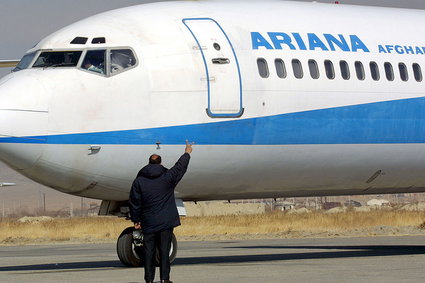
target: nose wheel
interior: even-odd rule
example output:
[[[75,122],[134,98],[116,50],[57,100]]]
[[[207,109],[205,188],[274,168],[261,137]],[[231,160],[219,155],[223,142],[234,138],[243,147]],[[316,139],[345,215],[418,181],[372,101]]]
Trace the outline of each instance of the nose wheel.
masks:
[[[122,232],[118,238],[117,243],[117,252],[119,259],[125,266],[134,267],[144,266],[144,253],[142,241],[140,239],[141,234],[133,236],[133,231],[135,231],[134,227],[128,227]],[[177,253],[177,241],[175,236],[173,232],[172,236],[172,240],[170,252],[170,264],[175,260]],[[159,254],[157,250],[156,261],[159,267]]]

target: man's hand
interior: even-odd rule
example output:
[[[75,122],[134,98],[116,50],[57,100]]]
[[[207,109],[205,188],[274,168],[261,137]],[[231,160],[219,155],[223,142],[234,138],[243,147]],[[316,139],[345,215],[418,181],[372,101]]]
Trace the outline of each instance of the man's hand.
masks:
[[[136,230],[140,230],[141,228],[141,223],[140,222],[138,223],[134,223],[134,227]]]
[[[186,141],[186,144],[185,153],[191,154],[192,152],[192,145],[196,143],[193,142],[189,143],[187,139]]]

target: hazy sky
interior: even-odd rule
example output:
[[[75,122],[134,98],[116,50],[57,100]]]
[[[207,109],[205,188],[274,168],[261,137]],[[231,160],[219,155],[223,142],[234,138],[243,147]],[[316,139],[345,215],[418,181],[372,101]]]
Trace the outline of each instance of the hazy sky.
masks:
[[[159,1],[145,0],[0,0],[0,59],[17,59],[21,58],[23,54],[41,39],[53,32],[76,21],[101,12],[117,8],[150,2],[157,2]],[[369,5],[425,9],[425,0],[340,0],[340,3],[347,4]],[[0,76],[3,76],[8,71],[0,70]],[[335,1],[323,0],[316,2],[324,2],[331,3]],[[244,1],[240,1],[242,6]]]

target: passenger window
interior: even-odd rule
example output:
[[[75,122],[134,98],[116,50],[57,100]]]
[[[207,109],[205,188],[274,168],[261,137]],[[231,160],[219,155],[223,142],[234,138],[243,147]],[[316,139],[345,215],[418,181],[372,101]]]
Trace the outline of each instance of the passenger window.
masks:
[[[257,60],[257,64],[259,73],[262,78],[267,78],[269,77],[269,73],[267,61],[265,59],[261,58],[260,58],[258,59]]]
[[[399,65],[400,77],[402,81],[408,81],[408,74],[406,65],[403,63],[399,63]]]
[[[87,52],[81,67],[86,70],[97,73],[101,74],[105,74],[105,58],[106,50],[89,50]]]
[[[309,60],[308,63],[310,74],[312,79],[318,79],[320,76],[318,66],[316,61],[314,60]]]
[[[390,81],[394,81],[394,74],[392,64],[388,62],[387,61],[384,65],[386,76],[387,80]]]
[[[360,61],[356,61],[355,64],[356,74],[358,79],[360,80],[364,80],[365,78],[365,74],[363,65]]]
[[[303,72],[301,62],[297,59],[293,59],[292,62],[292,66],[295,78],[299,79],[303,78]]]
[[[413,67],[414,75],[415,79],[417,82],[421,82],[423,79],[421,68],[419,64],[415,63],[414,62]]]
[[[335,73],[333,63],[329,60],[325,60],[324,64],[325,66],[326,75],[328,79],[334,79],[335,77]]]
[[[111,75],[118,73],[132,67],[136,65],[136,59],[132,50],[128,49],[122,49],[118,50],[111,50],[110,52],[111,64],[110,69]]]
[[[287,75],[285,65],[282,59],[275,59],[275,66],[277,74],[279,78],[286,78]]]
[[[340,65],[341,75],[344,80],[349,80],[350,78],[350,72],[348,63],[345,61],[341,60],[339,64]]]
[[[379,70],[378,66],[376,62],[370,62],[370,65],[371,75],[373,79],[373,80],[378,81],[380,78]]]

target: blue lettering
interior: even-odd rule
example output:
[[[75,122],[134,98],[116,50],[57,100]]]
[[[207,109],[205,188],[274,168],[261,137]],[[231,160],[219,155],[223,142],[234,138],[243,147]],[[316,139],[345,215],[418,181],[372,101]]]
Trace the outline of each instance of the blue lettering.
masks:
[[[413,48],[414,47],[408,46],[404,46],[404,47],[406,54],[415,54]]]
[[[360,39],[358,36],[354,35],[350,35],[351,42],[352,48],[351,47],[352,52],[357,52],[357,50],[363,50],[365,52],[370,52],[368,48],[366,46]]]
[[[304,42],[299,33],[292,33],[292,34],[294,37],[301,51],[302,50],[307,50],[307,48]]]
[[[273,48],[265,38],[258,32],[251,32],[252,44],[252,48],[255,49],[259,49],[259,47],[264,47],[267,49],[273,49]]]
[[[277,49],[282,49],[282,44],[286,44],[291,50],[295,50],[297,48],[292,44],[292,40],[291,38],[288,34],[284,33],[270,32],[268,32],[268,34],[276,50]]]
[[[339,34],[339,41],[337,38],[330,34],[324,34],[325,39],[326,39],[329,46],[332,51],[335,51],[335,47],[334,44],[336,44],[342,51],[349,52],[350,50],[350,48],[348,44],[343,35]]]
[[[379,47],[379,53],[387,53],[387,52],[383,46],[381,45],[377,46]]]
[[[306,33],[308,41],[306,40],[305,35],[295,32],[291,33],[277,32],[267,32],[268,37],[264,37],[260,32],[251,32],[252,49],[257,50],[263,48],[269,50],[275,49],[280,50],[286,48],[293,50],[315,50],[330,51],[356,52],[361,51],[366,52],[370,52],[370,51],[363,41],[356,35],[349,35],[349,39],[342,34],[335,35],[327,33],[323,34],[323,37],[314,33]],[[414,48],[410,46],[398,46],[396,51],[401,54],[415,54]],[[391,53],[394,49],[394,45],[379,45],[379,53]],[[425,54],[425,49],[420,51]]]
[[[423,56],[424,52],[418,47],[416,47],[416,54],[422,54]]]
[[[309,45],[309,49],[311,50],[315,50],[316,48],[320,48],[324,51],[329,51],[329,50],[325,45],[318,37],[317,35],[312,33],[308,33]]]
[[[398,45],[397,46],[396,44],[395,49],[398,54],[404,54],[404,50],[402,46]]]
[[[393,49],[394,51],[394,46],[392,45],[388,45],[384,46],[386,47],[388,53],[392,53]]]

